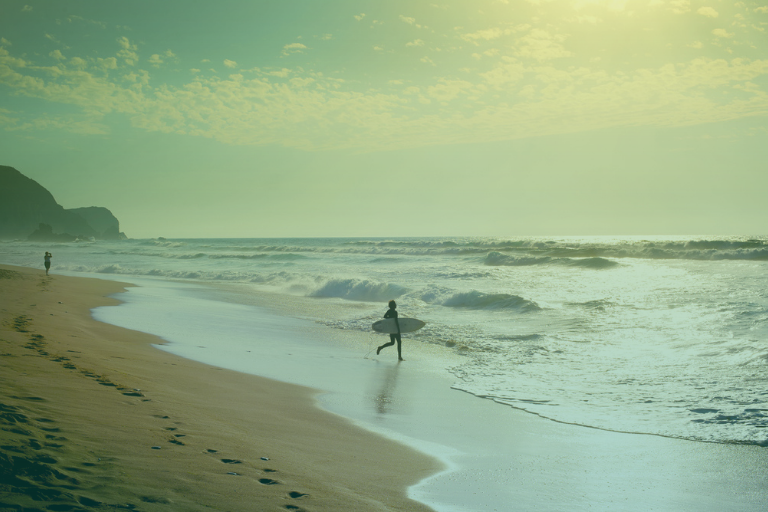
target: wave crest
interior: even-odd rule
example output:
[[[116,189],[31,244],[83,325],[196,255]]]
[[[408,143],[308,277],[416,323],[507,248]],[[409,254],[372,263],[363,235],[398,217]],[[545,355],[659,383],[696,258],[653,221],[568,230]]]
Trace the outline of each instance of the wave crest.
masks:
[[[385,301],[399,297],[406,293],[407,289],[398,285],[377,282],[368,280],[348,279],[334,279],[327,282],[317,289],[309,294],[310,297],[341,298],[349,300],[369,302],[378,302]]]
[[[465,308],[470,309],[507,310],[509,309],[524,312],[538,311],[542,309],[534,302],[515,295],[507,294],[488,294],[477,291],[456,293],[441,304],[446,307]]]
[[[490,266],[522,266],[545,265],[550,264],[592,269],[600,270],[614,267],[620,265],[616,262],[602,257],[588,257],[580,258],[540,256],[520,256],[508,255],[497,252],[491,252],[486,257],[484,264]]]

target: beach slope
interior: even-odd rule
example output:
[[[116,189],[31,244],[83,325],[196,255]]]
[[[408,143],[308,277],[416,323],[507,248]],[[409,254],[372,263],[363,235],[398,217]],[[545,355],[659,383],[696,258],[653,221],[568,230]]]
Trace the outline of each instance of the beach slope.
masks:
[[[41,509],[92,510],[121,508],[150,510],[334,510],[432,510],[406,496],[407,487],[440,470],[440,463],[399,443],[379,437],[315,406],[315,390],[200,364],[154,348],[160,338],[94,321],[90,309],[118,302],[110,297],[126,287],[114,281],[46,275],[40,270],[0,265],[0,506],[9,510]]]

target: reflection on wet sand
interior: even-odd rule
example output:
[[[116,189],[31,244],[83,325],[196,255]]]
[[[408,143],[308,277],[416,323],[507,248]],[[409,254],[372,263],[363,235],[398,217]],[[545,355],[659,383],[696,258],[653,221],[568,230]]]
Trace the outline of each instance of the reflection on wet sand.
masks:
[[[374,385],[378,384],[378,392],[373,394],[374,407],[379,415],[383,415],[393,413],[398,404],[397,398],[395,394],[401,362],[399,360],[396,364],[380,367],[373,379]]]

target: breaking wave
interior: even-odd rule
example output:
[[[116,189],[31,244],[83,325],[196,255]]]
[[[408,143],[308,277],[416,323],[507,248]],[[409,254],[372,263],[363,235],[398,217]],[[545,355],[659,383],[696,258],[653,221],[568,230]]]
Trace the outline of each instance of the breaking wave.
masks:
[[[476,291],[469,291],[455,294],[446,300],[442,302],[442,306],[458,308],[495,310],[506,310],[510,309],[525,312],[538,311],[542,309],[534,302],[515,295],[505,294],[489,294]]]
[[[519,256],[507,255],[497,252],[491,252],[486,258],[484,263],[489,266],[522,266],[545,265],[560,265],[592,269],[604,269],[616,267],[620,263],[601,257],[569,258],[561,258],[545,256]]]
[[[317,289],[309,294],[310,297],[340,298],[357,301],[376,302],[386,301],[400,297],[407,292],[406,288],[397,285],[385,283],[381,283],[369,280],[347,279],[334,279],[327,282]]]

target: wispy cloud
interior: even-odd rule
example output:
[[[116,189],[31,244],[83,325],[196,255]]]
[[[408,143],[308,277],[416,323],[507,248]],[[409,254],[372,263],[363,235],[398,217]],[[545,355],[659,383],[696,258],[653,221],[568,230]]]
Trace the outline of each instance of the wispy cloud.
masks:
[[[479,40],[484,40],[486,41],[496,39],[503,36],[505,33],[505,31],[499,28],[495,27],[494,28],[484,29],[480,30],[470,33],[461,34],[461,38],[466,41],[477,45]]]
[[[123,36],[117,40],[117,41],[121,49],[117,54],[127,65],[132,66],[138,63],[138,54],[136,53],[137,47],[134,43],[133,45],[128,38]]]
[[[704,7],[698,8],[697,13],[703,16],[711,18],[716,18],[720,15],[719,14],[715,9],[711,7],[706,6]]]
[[[307,46],[301,43],[292,43],[286,44],[283,48],[282,55],[287,56],[296,53],[301,53],[308,48]]]
[[[611,52],[589,52],[583,44],[573,44],[574,33],[599,30],[608,24],[575,23],[560,16],[561,23],[515,24],[478,24],[470,28],[450,29],[424,39],[402,39],[403,24],[392,24],[392,34],[381,33],[361,46],[360,51],[379,62],[395,57],[397,48],[421,65],[411,73],[406,66],[394,67],[375,79],[325,66],[302,42],[287,43],[282,49],[282,57],[305,52],[300,65],[273,66],[248,61],[248,55],[220,61],[229,71],[228,77],[206,70],[210,61],[195,55],[171,81],[154,68],[180,59],[171,51],[158,48],[141,53],[135,40],[124,37],[113,39],[112,47],[98,54],[59,47],[37,54],[19,49],[0,38],[0,87],[17,95],[40,100],[45,109],[0,111],[0,125],[6,130],[62,129],[84,133],[105,133],[108,116],[121,116],[138,129],[214,139],[228,144],[251,145],[271,144],[307,150],[350,148],[367,151],[438,144],[480,142],[576,132],[622,126],[685,126],[761,115],[768,110],[768,61],[757,51],[729,58],[724,43],[739,51],[748,45],[739,43],[751,29],[725,24],[712,30],[714,16],[697,11],[685,17],[669,12],[670,2],[658,5],[658,12],[670,18],[698,22],[697,40],[680,44],[677,58],[664,54],[635,68],[611,61]],[[438,40],[445,51],[424,50]],[[56,111],[55,105],[64,105],[70,118]],[[416,26],[416,20],[403,16],[405,25]],[[747,20],[759,24],[762,12]],[[403,45],[417,49],[418,54],[403,51]],[[721,12],[716,23],[731,18]],[[642,41],[629,50],[644,50]],[[622,36],[622,45],[634,42]]]
[[[726,30],[721,28],[717,28],[712,31],[712,34],[719,38],[730,38],[735,34],[727,32]]]

